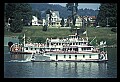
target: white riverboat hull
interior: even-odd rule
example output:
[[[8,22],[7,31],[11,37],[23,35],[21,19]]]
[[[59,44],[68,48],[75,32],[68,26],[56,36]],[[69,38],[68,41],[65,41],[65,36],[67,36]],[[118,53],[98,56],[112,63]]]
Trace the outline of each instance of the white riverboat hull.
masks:
[[[37,55],[39,54],[34,55],[33,59],[30,61],[37,62],[64,62],[68,61],[75,62],[98,62],[107,61],[109,60],[105,57],[104,57],[101,59],[99,55],[99,53],[70,53],[72,54],[68,53],[44,53],[46,54],[41,54]]]

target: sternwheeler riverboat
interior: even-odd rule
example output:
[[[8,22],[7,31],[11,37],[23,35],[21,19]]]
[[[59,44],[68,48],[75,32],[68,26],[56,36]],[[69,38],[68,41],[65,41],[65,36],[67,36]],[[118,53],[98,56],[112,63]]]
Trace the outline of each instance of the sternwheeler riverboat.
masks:
[[[104,61],[108,61],[107,52],[102,50],[101,52],[100,48],[96,48],[95,46],[90,45],[88,41],[88,37],[81,38],[79,34],[78,36],[76,32],[74,35],[70,35],[66,38],[62,39],[56,38],[58,39],[54,39],[50,38],[52,39],[47,38],[45,44],[35,43],[28,44],[24,44],[24,47],[22,47],[18,44],[13,44],[10,49],[11,53],[18,54],[16,53],[27,54],[31,56],[30,61],[37,62],[46,61],[44,62],[49,61],[49,62],[52,61],[90,61],[95,62]]]

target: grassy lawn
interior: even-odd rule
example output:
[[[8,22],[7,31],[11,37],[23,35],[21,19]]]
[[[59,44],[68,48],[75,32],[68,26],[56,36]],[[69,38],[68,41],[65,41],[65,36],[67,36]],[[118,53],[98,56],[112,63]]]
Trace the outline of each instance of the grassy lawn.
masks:
[[[57,38],[62,38],[69,35],[70,34],[74,34],[70,32],[70,29],[66,29],[54,28],[48,28],[48,30],[46,31],[42,31],[42,26],[26,26],[28,27],[24,27],[23,31],[20,33],[15,33],[9,32],[5,30],[4,31],[4,36],[18,36],[22,37],[25,32],[27,38],[28,37],[42,37],[46,39],[47,38],[55,38],[59,37]],[[90,27],[88,28],[87,29],[87,34],[89,38],[90,41],[96,36],[97,41],[100,42],[101,40],[106,41],[107,41],[108,45],[117,44],[117,34],[111,31],[111,28],[98,28]]]
[[[39,37],[46,37],[44,38],[51,37],[58,37],[58,38],[66,36],[70,34],[71,34],[69,30],[67,29],[53,28],[48,28],[48,30],[46,31],[42,31],[42,27],[31,27],[28,29],[29,28],[24,28],[23,33],[27,34],[26,35],[26,36]]]

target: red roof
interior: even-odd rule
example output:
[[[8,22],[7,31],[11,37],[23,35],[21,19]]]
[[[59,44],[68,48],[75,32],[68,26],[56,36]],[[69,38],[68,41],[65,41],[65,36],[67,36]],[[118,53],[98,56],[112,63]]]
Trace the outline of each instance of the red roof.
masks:
[[[92,18],[92,19],[96,19],[96,17],[94,16],[88,16]]]

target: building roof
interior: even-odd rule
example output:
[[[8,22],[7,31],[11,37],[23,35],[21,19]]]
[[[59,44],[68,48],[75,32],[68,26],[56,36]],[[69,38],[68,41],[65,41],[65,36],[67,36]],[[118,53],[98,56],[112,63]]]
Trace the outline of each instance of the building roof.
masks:
[[[94,16],[89,16],[90,18],[95,19],[97,18]]]
[[[53,11],[57,16],[58,18],[59,16],[59,11]]]

